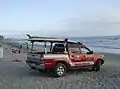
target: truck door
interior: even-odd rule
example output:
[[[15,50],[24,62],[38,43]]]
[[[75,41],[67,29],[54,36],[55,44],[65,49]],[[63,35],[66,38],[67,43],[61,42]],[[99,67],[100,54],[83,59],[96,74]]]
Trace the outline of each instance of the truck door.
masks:
[[[80,67],[84,66],[82,67],[92,65],[94,64],[92,55],[90,54],[86,54],[90,51],[85,48],[82,48],[78,46],[71,46],[73,47],[69,47],[69,53],[70,59],[72,63],[72,67]]]
[[[94,57],[90,50],[86,47],[81,47],[80,49],[81,51],[81,55],[80,53],[81,57],[80,55],[81,59],[83,59],[86,67],[87,64],[89,67],[89,65],[93,65],[94,63],[93,59],[94,61]]]
[[[71,61],[72,67],[77,67],[81,66],[81,62],[85,61],[85,54],[81,54],[81,51],[79,46],[70,46],[69,49],[69,56]]]

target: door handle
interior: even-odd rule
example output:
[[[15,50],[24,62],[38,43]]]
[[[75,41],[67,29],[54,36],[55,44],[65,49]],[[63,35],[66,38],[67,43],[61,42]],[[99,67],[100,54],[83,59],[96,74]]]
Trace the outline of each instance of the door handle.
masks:
[[[75,57],[73,54],[71,57]]]

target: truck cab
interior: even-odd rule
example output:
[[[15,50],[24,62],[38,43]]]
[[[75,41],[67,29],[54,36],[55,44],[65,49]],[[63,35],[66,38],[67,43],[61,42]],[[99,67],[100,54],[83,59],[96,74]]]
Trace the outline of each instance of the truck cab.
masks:
[[[29,37],[28,41],[30,41],[32,46],[31,45],[31,50],[28,51],[27,58],[26,62],[28,66],[32,69],[41,70],[48,70],[52,72],[52,74],[58,77],[64,76],[65,75],[67,70],[74,69],[86,68],[91,68],[92,70],[99,71],[102,64],[104,64],[104,55],[95,53],[92,51],[87,47],[81,43],[79,42],[70,41],[67,39],[62,39],[46,37]],[[35,45],[36,41],[37,43],[41,43],[43,44]]]

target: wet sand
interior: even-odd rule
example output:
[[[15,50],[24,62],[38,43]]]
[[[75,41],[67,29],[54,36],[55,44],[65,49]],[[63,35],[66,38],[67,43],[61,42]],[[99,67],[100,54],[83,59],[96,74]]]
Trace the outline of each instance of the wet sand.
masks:
[[[120,55],[118,54],[112,54],[104,53],[105,57],[105,63],[102,67],[101,71],[99,72],[90,71],[86,70],[77,70],[68,72],[66,76],[59,78],[54,78],[48,74],[32,70],[29,70],[28,66],[25,64],[24,60],[26,60],[26,53],[18,54],[11,53],[11,47],[7,45],[4,44],[4,48],[7,48],[7,50],[4,50],[4,59],[0,59],[0,89],[120,89]],[[23,61],[21,62],[12,62],[13,59],[19,59]]]

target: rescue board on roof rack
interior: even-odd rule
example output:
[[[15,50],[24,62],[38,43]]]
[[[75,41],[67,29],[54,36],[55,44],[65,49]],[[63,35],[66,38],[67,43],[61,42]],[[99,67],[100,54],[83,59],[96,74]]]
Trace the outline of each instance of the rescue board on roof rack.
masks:
[[[32,41],[35,42],[33,41],[44,42],[57,42],[64,43],[65,42],[72,43],[76,44],[78,42],[71,41],[67,39],[63,39],[52,37],[37,37],[33,36],[29,38],[28,41]]]

